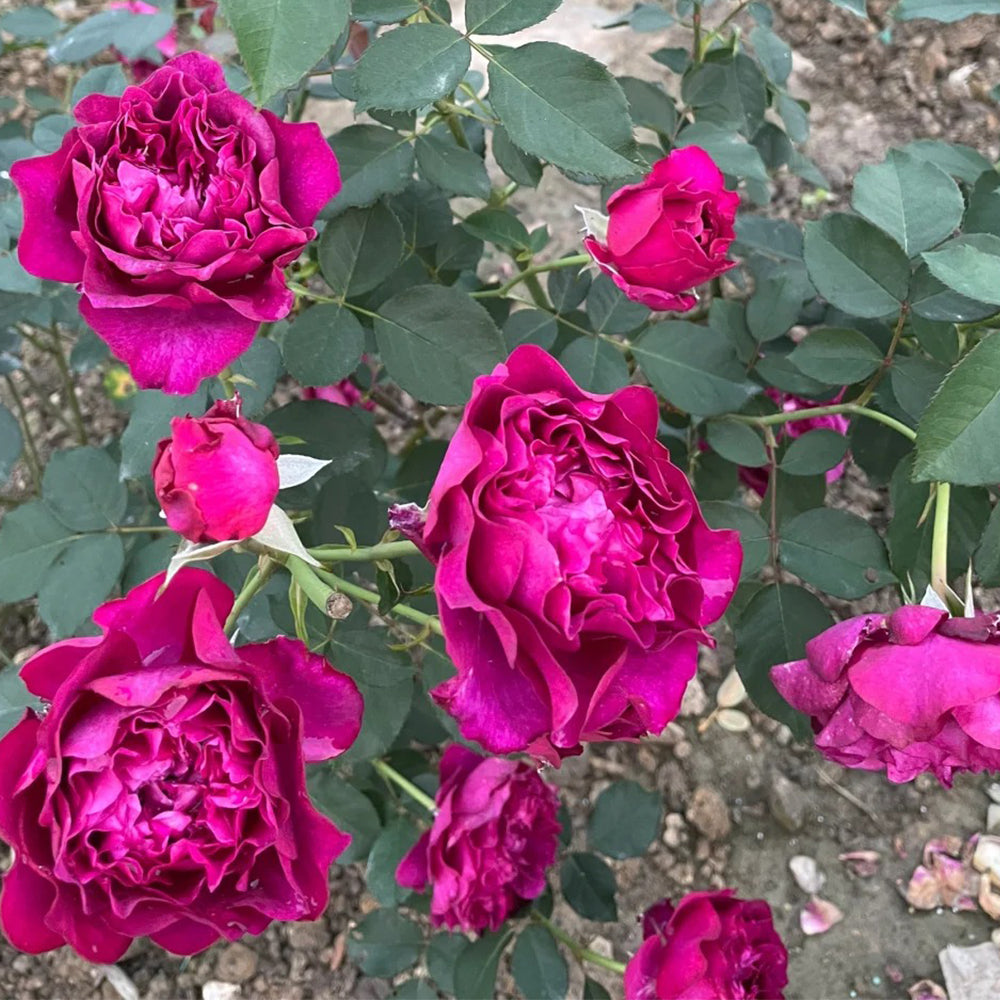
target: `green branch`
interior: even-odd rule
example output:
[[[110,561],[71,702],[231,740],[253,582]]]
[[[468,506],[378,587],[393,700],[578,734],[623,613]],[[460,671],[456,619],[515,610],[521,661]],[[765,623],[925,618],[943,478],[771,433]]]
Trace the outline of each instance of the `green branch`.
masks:
[[[814,407],[762,416],[735,414],[726,415],[728,419],[761,427],[773,426],[828,415],[843,414],[867,417],[887,426],[904,436],[912,442],[916,440],[916,432],[891,416],[854,403],[841,403],[824,406]]]
[[[931,579],[931,586],[944,603],[949,606],[949,590],[947,566],[948,528],[950,505],[950,491],[951,487],[949,483],[939,482],[936,486],[935,511],[932,534]]]
[[[385,559],[391,559],[420,554],[420,550],[412,541],[400,540],[401,541],[388,542],[366,547],[355,547],[335,545],[318,547],[307,549],[310,555],[322,562],[369,562]]]
[[[583,946],[550,920],[538,911],[533,909],[530,914],[531,919],[547,928],[552,935],[568,947],[579,963],[588,962],[621,975],[627,970],[625,964],[606,957]]]
[[[394,784],[405,792],[425,809],[433,815],[437,810],[436,804],[431,797],[384,761],[379,759],[372,762],[373,769],[378,773],[388,782]]]
[[[532,280],[536,275],[567,267],[585,265],[593,259],[587,254],[579,254],[542,264],[522,267],[518,274],[504,284],[495,289],[489,289],[470,293],[471,298],[505,297],[509,291],[522,282],[526,283],[534,299],[534,291],[532,287]],[[543,291],[535,280],[534,284],[539,292]],[[547,299],[543,308],[551,309]]]

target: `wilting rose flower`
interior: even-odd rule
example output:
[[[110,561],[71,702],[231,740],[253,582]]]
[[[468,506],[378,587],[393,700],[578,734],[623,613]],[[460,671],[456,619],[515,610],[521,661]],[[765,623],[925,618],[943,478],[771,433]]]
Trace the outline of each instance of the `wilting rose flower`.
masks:
[[[732,597],[743,556],[737,532],[708,529],[688,481],[657,440],[658,402],[652,390],[634,385],[605,396],[582,391],[559,364],[537,346],[523,345],[488,376],[479,377],[432,489],[421,544],[437,566],[435,587],[448,650],[459,674],[433,690],[433,697],[458,719],[463,735],[500,754],[526,749],[553,762],[579,751],[581,742],[630,739],[662,730],[678,710],[684,688],[695,672],[698,642],[710,642],[703,627],[721,616]]]
[[[823,416],[806,418],[781,425],[773,429],[776,443],[797,438],[811,430],[828,429],[845,436],[849,428],[849,420],[844,414],[832,414]],[[841,389],[835,396],[824,401],[811,400],[804,397],[797,396],[769,387],[764,392],[783,412],[791,412],[841,402],[847,387]],[[766,494],[769,481],[769,470],[767,466],[754,468],[741,466],[738,471],[740,480],[762,497]],[[846,459],[825,472],[826,482],[831,483],[843,476],[847,464]]]
[[[644,941],[627,966],[624,983],[626,1000],[781,1000],[787,980],[787,950],[775,930],[769,905],[764,900],[741,900],[730,890],[691,893],[681,899],[675,908],[666,899],[649,908],[643,918]]]
[[[507,917],[526,901],[538,897],[546,888],[546,870],[554,863],[561,826],[557,819],[558,801],[556,792],[529,764],[498,758],[486,758],[455,744],[447,749],[440,762],[440,785],[436,798],[438,808],[432,826],[398,865],[397,881],[402,885],[422,892],[430,882],[432,892],[430,916],[433,924],[466,931],[497,930]]]
[[[312,224],[318,212],[339,188],[338,165],[317,124],[287,124],[227,89],[220,65],[204,55],[189,52],[174,59],[119,97],[89,95],[74,109],[79,125],[68,132],[56,153],[15,163],[10,172],[24,203],[25,222],[18,246],[19,260],[30,273],[50,280],[79,283],[82,315],[119,358],[128,364],[138,385],[178,393],[191,393],[203,377],[216,375],[250,345],[259,323],[284,318],[294,301],[281,272],[316,234]]]
[[[239,416],[240,401],[236,399],[217,401],[202,417],[178,417],[171,420],[171,436],[158,443],[151,471],[156,495],[170,528],[192,542],[208,542],[246,539],[257,533],[264,525],[279,490],[278,445],[270,429]]]
[[[161,13],[160,8],[143,0],[112,0],[107,5],[107,10],[125,10],[133,14],[154,15]],[[157,69],[157,64],[147,59],[130,59],[118,53],[119,61],[130,69],[136,81],[142,81]],[[176,55],[178,48],[177,40],[178,36],[176,25],[172,25],[166,34],[155,43],[155,47],[166,59]]]
[[[117,962],[135,937],[146,936],[173,953],[192,954],[223,938],[260,933],[270,922],[319,918],[328,900],[327,870],[351,839],[313,809],[305,788],[304,762],[327,760],[349,748],[360,728],[362,702],[355,684],[298,641],[283,638],[233,649],[221,627],[234,602],[231,590],[205,570],[184,568],[161,593],[162,573],[93,613],[103,635],[60,642],[31,657],[21,671],[29,690],[49,704],[43,717],[31,711],[0,743],[0,835],[14,848],[14,864],[1,883],[0,922],[13,946],[30,953],[44,952],[68,943],[86,960],[103,963]]]
[[[901,784],[928,770],[949,786],[955,771],[1000,770],[1000,616],[981,614],[971,618],[951,618],[943,611],[921,606],[905,606],[888,615],[872,614],[851,618],[830,628],[806,643],[806,659],[775,666],[770,675],[780,694],[794,707],[810,715],[819,751],[828,759],[847,767],[886,771],[889,780]]]
[[[698,297],[688,291],[736,266],[726,255],[735,236],[734,222],[739,201],[738,193],[725,189],[724,177],[709,155],[697,146],[676,149],[656,163],[642,182],[619,189],[607,200],[608,219],[595,213],[585,212],[589,233],[583,244],[599,266],[628,297],[655,310],[687,311],[694,307]]]

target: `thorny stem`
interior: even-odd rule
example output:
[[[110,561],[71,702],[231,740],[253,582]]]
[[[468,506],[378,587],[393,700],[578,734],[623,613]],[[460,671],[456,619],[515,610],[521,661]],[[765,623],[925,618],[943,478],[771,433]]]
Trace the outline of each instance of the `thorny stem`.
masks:
[[[932,587],[945,604],[949,605],[948,595],[949,590],[947,566],[948,528],[951,484],[939,481],[936,485],[935,509],[932,535],[931,578]]]
[[[908,438],[911,442],[916,440],[916,432],[901,422],[885,414],[854,403],[842,403],[760,416],[733,414],[727,418],[761,427],[765,427],[834,414],[847,414],[866,417],[880,422]]]
[[[4,378],[13,399],[21,423],[25,445],[25,460],[36,493],[40,491],[41,483],[41,463],[38,451],[28,423],[27,412],[22,399],[11,376],[6,374]]]
[[[532,273],[532,269],[521,261],[515,260],[515,264],[519,271],[521,278],[524,282],[534,303],[541,308],[551,310],[552,306],[537,277],[537,273]]]
[[[237,627],[238,618],[257,594],[263,589],[272,574],[276,564],[267,556],[261,558],[260,564],[254,567],[236,598],[232,609],[225,623],[224,630],[227,636],[232,637]]]
[[[890,367],[896,350],[900,341],[905,321],[909,311],[909,302],[904,302],[901,306],[899,315],[888,350],[879,368],[857,398],[853,401],[855,405],[864,406],[872,397],[885,373]]]
[[[434,800],[421,789],[398,772],[383,760],[378,759],[372,762],[374,770],[378,773],[388,782],[394,784],[406,793],[425,809],[433,815],[437,810]]]
[[[465,134],[457,115],[459,113],[465,113],[465,109],[461,109],[453,103],[440,100],[435,103],[435,108],[445,121],[457,145],[461,148],[466,150],[470,148]]]
[[[579,963],[588,962],[618,974],[623,975],[626,970],[625,964],[606,957],[583,946],[554,923],[538,911],[533,909],[530,914],[531,919],[547,928],[552,935],[568,947]]]
[[[51,352],[59,369],[68,399],[78,441],[80,445],[86,445],[88,440],[87,432],[73,379],[63,351],[57,331],[52,330],[52,348]]]
[[[591,261],[591,257],[587,254],[579,254],[542,264],[533,265],[522,270],[506,283],[495,289],[489,289],[471,293],[471,297],[476,298],[503,297],[519,283],[524,282],[528,283],[533,276],[550,271],[567,267],[584,265]],[[529,283],[529,292],[531,287]]]
[[[390,559],[419,554],[419,550],[413,542],[402,540],[393,542],[388,542],[366,547],[352,548],[348,546],[325,546],[308,549],[310,555],[322,562],[368,562],[384,559]]]

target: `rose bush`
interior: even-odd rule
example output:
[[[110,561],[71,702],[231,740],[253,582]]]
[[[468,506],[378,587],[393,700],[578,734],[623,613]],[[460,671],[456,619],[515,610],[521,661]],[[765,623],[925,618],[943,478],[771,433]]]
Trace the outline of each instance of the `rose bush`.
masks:
[[[92,94],[74,108],[79,126],[70,130],[56,153],[18,162],[11,174],[24,202],[25,224],[18,246],[19,260],[32,275],[80,285],[82,317],[129,366],[138,385],[178,393],[191,393],[203,378],[216,375],[248,348],[260,323],[282,319],[294,302],[281,272],[316,234],[311,223],[340,186],[337,161],[315,123],[287,124],[229,90],[218,62],[191,52],[176,58],[116,99]]]
[[[660,732],[677,713],[684,688],[695,672],[698,643],[710,641],[703,628],[723,615],[740,572],[741,550],[735,533],[708,529],[689,485],[656,438],[656,396],[638,385],[606,396],[582,391],[551,357],[534,346],[522,346],[490,375],[479,378],[432,488],[422,543],[436,565],[435,587],[449,653],[459,673],[432,694],[459,722],[463,735],[500,754],[524,749],[553,762],[579,751],[582,742],[629,739]]]
[[[218,939],[259,933],[273,920],[316,919],[328,900],[327,869],[351,839],[313,809],[305,790],[304,761],[323,761],[348,749],[359,732],[363,703],[353,682],[297,641],[282,638],[233,650],[221,628],[234,597],[226,586],[204,570],[183,569],[161,595],[162,574],[94,612],[102,636],[67,640],[36,653],[21,670],[27,688],[50,705],[43,717],[31,711],[0,743],[0,833],[15,850],[14,865],[1,884],[0,923],[12,944],[34,954],[68,944],[90,962],[117,962],[134,938],[144,935],[179,955],[197,953]]]

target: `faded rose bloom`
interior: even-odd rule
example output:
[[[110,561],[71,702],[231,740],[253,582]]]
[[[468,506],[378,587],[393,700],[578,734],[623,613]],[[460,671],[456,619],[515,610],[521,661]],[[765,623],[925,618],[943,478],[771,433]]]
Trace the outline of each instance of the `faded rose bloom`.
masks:
[[[261,933],[271,921],[317,919],[326,908],[328,867],[351,840],[311,806],[305,784],[304,763],[325,760],[347,750],[359,732],[363,704],[354,683],[298,641],[284,638],[233,649],[221,628],[235,598],[227,586],[205,570],[183,568],[160,595],[163,573],[93,613],[103,635],[62,641],[34,655],[20,671],[29,690],[49,704],[43,717],[31,711],[0,743],[0,835],[14,848],[14,864],[1,883],[0,923],[13,946],[35,954],[68,944],[89,961],[111,964],[121,958],[134,938],[142,936],[177,954],[197,953],[219,939]]]
[[[337,162],[316,123],[287,124],[227,89],[220,65],[202,54],[187,53],[172,60],[119,97],[88,95],[74,109],[79,125],[69,131],[55,154],[16,162],[10,172],[24,202],[25,222],[17,249],[21,263],[32,275],[80,285],[82,316],[130,368],[138,386],[176,393],[191,393],[204,377],[214,376],[249,347],[259,324],[287,316],[294,300],[281,272],[315,236],[312,221],[340,186]]]
[[[703,627],[723,615],[738,579],[743,554],[737,532],[708,529],[687,479],[657,440],[658,402],[651,389],[634,385],[605,396],[582,391],[556,361],[537,346],[523,345],[488,376],[479,377],[431,491],[422,546],[437,566],[435,587],[448,651],[459,674],[433,690],[433,697],[458,720],[463,735],[498,754],[526,750],[551,761],[579,752],[582,742],[632,739],[661,730],[677,713],[684,688],[695,672],[698,642],[711,642]]]
[[[160,8],[143,0],[112,0],[107,5],[107,10],[126,10],[134,14],[155,15],[161,13]],[[140,82],[157,69],[157,64],[147,59],[130,59],[118,53],[119,61],[130,69],[135,80]],[[177,40],[178,36],[176,25],[172,25],[167,33],[155,43],[155,47],[164,57],[169,59],[177,54],[178,47]]]
[[[507,917],[527,901],[540,896],[546,887],[546,871],[555,861],[560,829],[557,794],[529,764],[498,758],[486,758],[454,744],[447,749],[440,762],[440,785],[436,798],[437,810],[431,830],[425,832],[396,869],[399,884],[422,892],[429,882],[432,890],[430,917],[434,925],[476,932],[498,929]]]
[[[586,213],[589,232],[583,244],[599,266],[626,296],[655,310],[686,312],[697,304],[697,296],[688,291],[736,266],[726,255],[735,236],[734,222],[739,201],[738,193],[726,189],[724,177],[709,155],[699,147],[691,146],[674,150],[658,162],[640,183],[623,187],[610,196],[607,203],[606,233],[597,230],[589,220],[602,217]]]
[[[646,910],[643,920],[644,941],[627,966],[624,982],[625,1000],[783,1000],[783,990],[787,983],[787,951],[775,929],[769,904],[762,900],[741,900],[730,890],[689,893],[674,907],[665,899]]]
[[[851,618],[824,631],[806,644],[806,659],[772,667],[770,675],[777,689],[792,706],[810,715],[818,749],[828,759],[846,767],[885,771],[891,782],[904,783],[929,770],[950,787],[954,771],[1000,770],[1000,616],[980,614],[972,618],[953,618],[934,608],[909,605],[888,615],[872,614]]]
[[[187,0],[190,7],[201,11],[197,19],[199,26],[208,34],[213,34],[215,26],[215,18],[217,14],[218,6],[217,0]]]
[[[279,490],[278,445],[270,430],[239,415],[239,396],[233,399],[218,401],[201,417],[178,417],[171,420],[171,437],[159,441],[151,471],[156,495],[171,529],[192,542],[208,542],[246,539],[257,533],[264,525]]]

